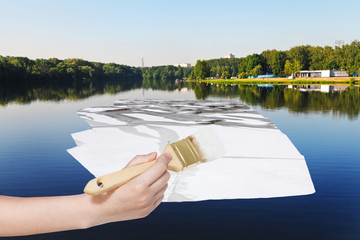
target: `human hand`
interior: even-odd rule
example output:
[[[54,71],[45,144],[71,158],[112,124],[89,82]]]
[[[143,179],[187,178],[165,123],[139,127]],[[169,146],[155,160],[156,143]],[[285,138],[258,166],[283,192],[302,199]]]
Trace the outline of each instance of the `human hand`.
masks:
[[[160,155],[155,164],[148,169],[143,173],[122,186],[114,190],[98,196],[90,196],[92,204],[95,208],[95,212],[97,216],[94,225],[97,225],[110,222],[134,219],[145,217],[151,213],[161,202],[163,199],[165,190],[167,189],[167,183],[170,177],[170,175],[167,169],[167,165],[171,159],[171,155],[167,154]],[[138,155],[131,160],[125,168],[146,162],[152,161],[156,159],[156,153],[152,153],[145,155]]]
[[[93,196],[85,194],[64,196],[48,197],[37,197],[27,198],[0,196],[0,236],[17,236],[43,233],[87,228],[98,225],[111,222],[141,218],[146,216],[152,212],[162,201],[170,175],[167,171],[167,166],[172,156],[163,154],[157,159],[156,163],[141,174],[120,187],[101,195]],[[156,159],[156,153],[151,153],[146,155],[140,155],[132,159],[126,167],[133,166],[145,162],[151,161]]]

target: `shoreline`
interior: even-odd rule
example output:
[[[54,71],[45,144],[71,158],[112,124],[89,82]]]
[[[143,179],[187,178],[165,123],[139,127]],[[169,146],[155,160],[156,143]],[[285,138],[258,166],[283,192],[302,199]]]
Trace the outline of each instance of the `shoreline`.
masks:
[[[200,82],[219,84],[265,84],[288,85],[327,85],[331,84],[342,85],[350,85],[360,87],[360,77],[335,77],[333,78],[298,78],[294,79],[282,78],[263,78],[229,79],[214,79],[200,80]],[[191,80],[189,81],[199,82],[199,80]]]

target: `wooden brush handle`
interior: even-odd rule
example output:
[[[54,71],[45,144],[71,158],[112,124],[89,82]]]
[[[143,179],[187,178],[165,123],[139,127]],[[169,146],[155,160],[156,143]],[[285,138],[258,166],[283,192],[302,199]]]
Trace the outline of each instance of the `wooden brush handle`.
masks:
[[[101,194],[112,190],[121,186],[125,184],[132,179],[144,172],[156,162],[156,160],[152,160],[154,161],[144,163],[137,165],[115,172],[96,178],[95,178],[88,182],[84,189],[85,194],[96,195]]]
[[[156,160],[152,160],[154,161],[144,163],[137,165],[115,172],[96,178],[95,178],[88,182],[84,189],[84,192],[90,195],[96,195],[104,193],[112,190],[121,186],[125,184],[132,179],[144,172],[156,162]],[[167,153],[171,155],[172,159],[167,166],[168,169],[177,172],[182,171],[184,167],[174,151],[170,145],[167,145],[162,153]]]

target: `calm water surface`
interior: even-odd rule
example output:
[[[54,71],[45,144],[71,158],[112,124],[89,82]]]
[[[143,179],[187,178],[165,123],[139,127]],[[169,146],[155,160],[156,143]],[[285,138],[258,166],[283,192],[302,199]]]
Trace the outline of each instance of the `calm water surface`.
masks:
[[[204,90],[196,90],[170,92],[146,90],[134,90],[113,95],[94,96],[84,100],[74,101],[46,102],[37,101],[27,105],[9,104],[0,108],[0,194],[16,196],[49,196],[79,194],[92,175],[67,153],[66,149],[76,146],[69,134],[91,128],[77,116],[76,111],[85,107],[111,105],[116,100],[122,98],[190,99],[203,98],[217,99],[221,97],[234,101],[245,101],[260,113],[273,121],[280,130],[286,134],[306,159],[317,193],[308,196],[245,200],[208,201],[190,203],[164,203],[148,217],[144,219],[110,224],[89,229],[15,238],[10,239],[221,239],[360,239],[360,123],[357,105],[344,99],[344,111],[329,107],[329,102],[323,101],[319,104],[307,106],[306,110],[297,111],[286,96],[286,103],[272,104],[271,100],[258,101],[247,93],[239,97],[237,93],[222,91],[216,94],[214,89],[210,95]],[[296,98],[319,98],[300,92]],[[276,93],[264,91],[265,96]]]

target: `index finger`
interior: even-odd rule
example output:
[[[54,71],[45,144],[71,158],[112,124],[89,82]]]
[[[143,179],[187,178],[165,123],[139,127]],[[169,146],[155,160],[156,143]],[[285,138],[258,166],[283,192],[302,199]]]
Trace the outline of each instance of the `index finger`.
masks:
[[[143,173],[133,180],[138,181],[144,183],[144,185],[148,186],[152,185],[155,181],[159,179],[166,170],[167,172],[167,165],[170,161],[172,157],[170,154],[166,153],[159,156],[154,165],[149,168]]]

